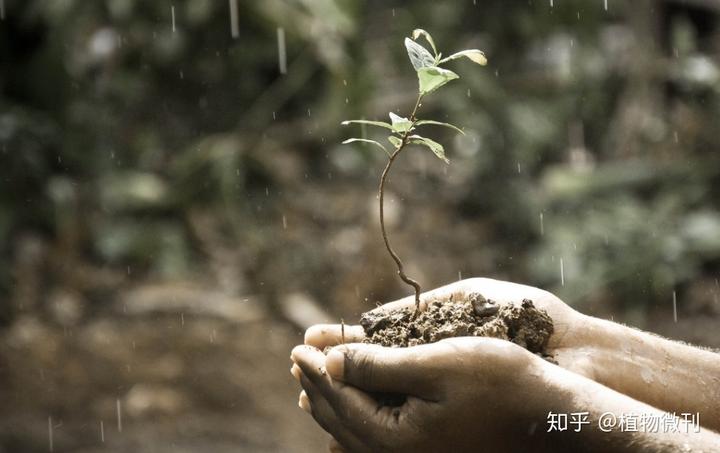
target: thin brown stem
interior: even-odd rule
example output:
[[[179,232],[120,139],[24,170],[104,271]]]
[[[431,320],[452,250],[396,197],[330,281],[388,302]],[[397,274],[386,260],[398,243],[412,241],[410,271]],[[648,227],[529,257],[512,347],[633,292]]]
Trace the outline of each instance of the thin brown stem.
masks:
[[[384,188],[391,166],[408,143],[410,133],[409,129],[403,136],[400,144],[390,156],[388,161],[382,173],[378,192],[379,198],[379,206],[380,222],[383,239],[387,250],[397,265],[398,270],[398,274],[402,281],[414,288],[415,294],[415,305],[416,307],[415,314],[419,313],[421,287],[419,283],[405,274],[403,262],[394,250],[391,245],[386,231],[384,219]],[[410,119],[414,124],[416,120],[416,115],[422,99],[422,94],[420,94],[413,109]]]

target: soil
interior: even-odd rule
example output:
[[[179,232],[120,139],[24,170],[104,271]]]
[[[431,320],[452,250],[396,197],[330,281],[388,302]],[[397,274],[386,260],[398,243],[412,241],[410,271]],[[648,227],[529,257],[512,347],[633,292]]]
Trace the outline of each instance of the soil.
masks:
[[[525,298],[520,305],[505,304],[501,305],[477,293],[472,293],[464,300],[436,300],[429,303],[427,308],[416,315],[414,306],[391,312],[367,312],[361,315],[360,323],[365,330],[366,336],[365,342],[393,347],[407,347],[436,342],[446,338],[466,336],[479,336],[503,339],[516,343],[532,352],[543,355],[549,338],[553,331],[552,320],[545,310],[536,308],[531,300]]]

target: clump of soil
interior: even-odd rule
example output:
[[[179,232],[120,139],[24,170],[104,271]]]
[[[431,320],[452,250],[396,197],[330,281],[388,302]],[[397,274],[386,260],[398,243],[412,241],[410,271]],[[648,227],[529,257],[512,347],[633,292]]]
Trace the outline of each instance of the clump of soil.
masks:
[[[466,336],[477,336],[492,337],[507,340],[517,344],[534,353],[544,353],[547,342],[553,331],[552,320],[545,310],[536,308],[531,300],[525,298],[519,306],[507,304],[500,305],[478,293],[472,293],[464,300],[437,300],[430,302],[425,310],[416,315],[414,306],[391,312],[367,312],[361,315],[360,323],[365,330],[366,336],[365,342],[393,347],[406,347],[436,342],[446,338]]]

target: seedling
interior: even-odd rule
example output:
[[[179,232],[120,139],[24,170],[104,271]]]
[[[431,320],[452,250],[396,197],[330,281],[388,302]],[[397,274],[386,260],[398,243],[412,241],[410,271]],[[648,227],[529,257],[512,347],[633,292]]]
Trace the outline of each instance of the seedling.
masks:
[[[387,139],[393,148],[389,149],[378,141],[360,138],[352,138],[345,140],[343,144],[359,142],[372,144],[385,152],[389,158],[382,173],[378,190],[380,226],[385,246],[398,268],[398,274],[402,281],[414,288],[416,315],[419,310],[421,287],[419,283],[406,275],[402,261],[392,247],[389,240],[384,221],[384,190],[390,168],[403,150],[409,145],[418,145],[426,147],[445,163],[449,164],[444,148],[440,143],[415,133],[416,129],[423,126],[432,125],[447,127],[464,134],[460,128],[451,124],[433,120],[419,119],[417,116],[422,105],[423,98],[451,81],[460,78],[456,73],[440,66],[446,63],[461,58],[466,58],[480,65],[485,65],[487,61],[483,52],[476,49],[463,50],[445,58],[438,52],[433,39],[427,31],[417,28],[412,34],[412,39],[406,37],[405,46],[411,62],[417,74],[419,83],[417,99],[409,117],[402,117],[392,112],[389,113],[390,123],[380,121],[352,120],[342,122],[343,125],[360,124],[385,128],[391,132]],[[417,42],[420,37],[424,38],[432,49],[433,54]]]

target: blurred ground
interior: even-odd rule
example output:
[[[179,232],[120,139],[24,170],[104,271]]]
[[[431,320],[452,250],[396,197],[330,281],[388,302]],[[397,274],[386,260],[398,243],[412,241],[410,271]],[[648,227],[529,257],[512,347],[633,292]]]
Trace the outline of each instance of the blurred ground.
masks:
[[[212,307],[228,303],[212,292],[177,283],[137,289],[130,294],[129,308],[123,301],[94,313],[92,317],[71,327],[63,328],[32,316],[21,317],[2,333],[0,344],[0,386],[0,452],[49,451],[48,419],[52,417],[53,452],[131,451],[146,452],[246,451],[251,452],[283,451],[294,452],[324,451],[326,438],[307,415],[297,407],[298,387],[289,373],[289,352],[294,345],[302,340],[299,330],[274,319],[253,302],[228,301],[246,308],[231,315],[214,312]],[[184,312],[185,304],[208,305],[209,309]]]

